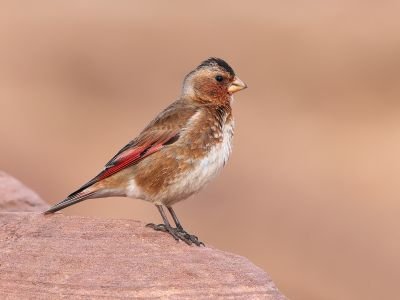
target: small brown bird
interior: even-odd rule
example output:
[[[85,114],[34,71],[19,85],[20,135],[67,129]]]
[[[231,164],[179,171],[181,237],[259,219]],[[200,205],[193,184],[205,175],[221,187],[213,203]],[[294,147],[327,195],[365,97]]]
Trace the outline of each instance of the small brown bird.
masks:
[[[99,174],[65,199],[52,207],[45,214],[52,213],[87,199],[115,196],[122,196],[146,200],[156,205],[162,217],[164,223],[159,225],[151,224],[146,225],[158,231],[169,232],[177,241],[181,240],[189,244],[204,245],[197,237],[186,232],[179,221],[171,205],[187,198],[197,192],[211,180],[226,163],[230,155],[234,128],[234,123],[231,106],[233,98],[232,94],[247,87],[245,83],[236,76],[233,70],[224,60],[217,58],[209,58],[203,62],[185,77],[180,98],[170,105],[163,111],[134,139],[125,146],[110,160]],[[163,205],[168,209],[177,227],[171,226],[163,209]]]

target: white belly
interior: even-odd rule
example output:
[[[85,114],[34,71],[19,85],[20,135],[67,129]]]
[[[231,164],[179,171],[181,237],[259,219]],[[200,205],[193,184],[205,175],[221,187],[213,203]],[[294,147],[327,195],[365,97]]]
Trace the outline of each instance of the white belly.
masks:
[[[223,135],[222,141],[211,148],[210,152],[206,156],[195,163],[194,169],[187,173],[181,176],[170,186],[168,195],[165,202],[172,204],[184,199],[197,192],[202,188],[210,181],[214,178],[227,162],[232,150],[232,142],[234,125],[233,122],[224,125],[223,131],[222,135]]]

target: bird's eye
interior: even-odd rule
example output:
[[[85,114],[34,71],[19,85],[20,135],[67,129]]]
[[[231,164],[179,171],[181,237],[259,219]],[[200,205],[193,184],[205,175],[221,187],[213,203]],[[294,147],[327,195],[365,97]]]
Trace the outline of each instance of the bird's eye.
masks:
[[[223,81],[223,77],[224,76],[218,75],[214,78],[219,82]]]

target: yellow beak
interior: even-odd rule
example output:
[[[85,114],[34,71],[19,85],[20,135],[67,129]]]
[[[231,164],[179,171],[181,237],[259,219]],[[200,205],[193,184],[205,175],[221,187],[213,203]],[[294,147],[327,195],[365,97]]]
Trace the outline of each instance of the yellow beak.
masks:
[[[233,82],[231,84],[228,89],[228,92],[232,94],[241,90],[247,88],[247,86],[242,80],[237,77],[235,77]]]

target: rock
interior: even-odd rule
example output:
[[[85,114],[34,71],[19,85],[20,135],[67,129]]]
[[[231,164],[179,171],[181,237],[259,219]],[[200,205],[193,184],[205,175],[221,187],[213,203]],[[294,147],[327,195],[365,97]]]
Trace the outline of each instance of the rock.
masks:
[[[211,247],[191,247],[174,240],[167,234],[155,231],[134,220],[113,220],[66,216],[59,214],[45,216],[41,214],[48,206],[38,195],[10,176],[0,170],[0,299],[48,299],[63,298],[86,299],[149,298],[189,299],[213,299],[218,298],[241,299],[286,299],[277,289],[266,273],[243,257],[218,250]]]
[[[7,173],[0,171],[0,212],[6,212],[23,211],[27,212],[42,211],[46,210],[49,206],[34,192],[28,188],[16,179],[8,175]]]
[[[243,257],[218,250],[211,247],[202,247],[190,246],[174,240],[168,235],[145,227],[142,223],[131,220],[114,220],[67,216],[59,214],[45,216],[38,213],[0,213],[0,299],[57,299],[61,298],[84,299],[158,298],[179,299],[286,299],[278,290],[267,274]]]

